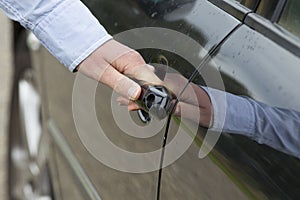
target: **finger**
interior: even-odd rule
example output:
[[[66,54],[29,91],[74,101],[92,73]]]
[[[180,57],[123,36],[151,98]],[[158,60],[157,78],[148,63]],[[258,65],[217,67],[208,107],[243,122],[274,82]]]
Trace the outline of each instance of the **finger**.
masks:
[[[136,79],[144,81],[148,83],[159,84],[162,82],[158,79],[153,72],[153,67],[146,65],[143,59],[140,54],[121,44],[111,39],[95,51],[79,65],[78,70],[88,76],[105,84],[109,86],[117,92],[122,95],[134,100],[138,98],[141,92],[141,89],[138,83],[135,82],[126,76],[132,77]]]
[[[111,40],[107,42],[102,45],[102,49],[101,47],[98,52],[100,56],[105,54],[105,58],[107,62],[112,63],[112,65],[122,67],[117,69],[117,70],[121,71],[124,66],[125,65],[121,65],[117,64],[121,61],[123,61],[125,63],[133,63],[133,65],[140,65],[145,64],[145,62],[143,58],[141,57],[139,53],[132,49],[112,39],[113,40]],[[130,56],[129,57],[123,60],[116,61],[120,58],[126,54]]]
[[[128,110],[131,111],[135,111],[141,109],[138,105],[133,102],[131,102],[128,106]]]
[[[118,55],[118,57],[115,57],[114,60],[110,60],[113,66],[116,66],[117,70],[121,72],[124,72],[135,66],[141,66],[146,65],[146,63],[143,58],[137,51],[130,49],[126,51],[125,51],[121,54]]]
[[[118,105],[124,106],[128,106],[128,110],[131,111],[137,110],[141,108],[137,105],[137,104],[132,101],[131,101],[128,99],[124,97],[121,96],[117,98],[118,103],[120,104]]]
[[[105,55],[105,60],[113,66],[116,70],[125,75],[135,79],[154,84],[162,84],[162,82],[154,73],[154,67],[146,64],[142,56],[136,51],[114,40],[112,40],[102,45],[104,46],[98,50],[98,56]]]
[[[153,66],[146,64],[142,56],[136,51],[127,49],[127,51],[124,51],[123,54],[118,54],[119,57],[115,57],[114,60],[108,59],[112,66],[113,66],[120,72],[124,74],[129,77],[139,80],[145,83],[157,84],[162,85],[162,81],[154,74],[155,69]]]
[[[155,70],[156,69],[152,66],[147,64],[146,63],[142,56],[136,51],[114,40],[110,40],[109,42],[105,43],[101,49],[100,48],[99,54],[106,55],[105,57],[106,61],[116,67],[117,70],[125,74],[127,70],[132,67],[137,66],[144,66],[148,68],[153,74]]]
[[[163,85],[163,81],[158,78],[155,74],[154,71],[154,67],[150,66],[151,65],[143,64],[145,65],[136,66],[126,69],[126,71],[124,71],[124,75],[125,74],[129,77],[139,80],[142,86],[144,84]]]
[[[127,97],[132,100],[137,100],[141,92],[141,88],[138,83],[135,82],[129,78],[125,76],[111,66],[109,68],[108,66],[102,75],[99,80],[100,81],[106,84],[112,88],[118,93],[123,96]]]
[[[112,66],[103,59],[96,59],[95,61],[94,57],[90,56],[88,60],[87,58],[83,63],[80,64],[79,71],[80,72],[95,80],[97,80],[107,85],[113,89],[118,93],[129,98],[134,100],[138,98],[140,94],[141,90],[140,86],[135,82],[122,74],[119,72]]]
[[[129,106],[127,105],[131,102],[130,101],[129,99],[122,96],[119,96],[117,99],[118,104],[121,106]]]

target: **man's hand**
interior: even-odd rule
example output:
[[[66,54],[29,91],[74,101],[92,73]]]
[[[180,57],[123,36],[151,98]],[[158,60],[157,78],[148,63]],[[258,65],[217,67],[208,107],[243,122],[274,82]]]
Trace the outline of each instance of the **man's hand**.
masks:
[[[110,40],[97,49],[78,66],[77,70],[82,73],[93,79],[101,82],[109,86],[121,95],[128,98],[132,100],[136,100],[139,96],[141,92],[141,88],[139,84],[130,79],[131,78],[155,84],[162,84],[162,82],[154,73],[154,68],[151,66],[146,64],[144,60],[140,54],[134,50],[131,49],[114,40]]]

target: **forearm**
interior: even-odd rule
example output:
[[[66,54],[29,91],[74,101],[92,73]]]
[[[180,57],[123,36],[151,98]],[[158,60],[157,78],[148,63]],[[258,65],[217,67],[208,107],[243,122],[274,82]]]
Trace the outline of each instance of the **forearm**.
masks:
[[[265,144],[275,149],[300,158],[300,112],[270,106],[246,97],[238,96],[212,89],[208,89],[213,106],[214,111],[213,124],[211,128],[213,130],[221,131],[233,134],[239,134],[250,138],[261,144]],[[221,108],[222,103],[218,97],[222,93],[226,95],[226,106]],[[224,119],[224,123],[222,127],[222,119]]]
[[[0,0],[0,6],[3,10],[10,18],[19,22],[26,28],[33,32],[41,42],[53,55],[71,71],[75,69],[77,65],[83,61],[89,55],[100,46],[111,38],[111,37],[92,14],[90,12],[79,0],[58,0],[54,1],[42,0]]]
[[[256,121],[254,113],[255,113],[253,105],[250,102],[248,98],[242,97],[218,90],[210,88],[205,88],[210,98],[213,109],[212,124],[210,128],[215,131],[221,131],[231,133],[242,134],[252,138],[255,132]]]
[[[300,158],[300,112],[293,110],[286,109],[274,107],[249,99],[249,101],[252,105],[254,109],[255,120],[255,132],[252,137],[256,141],[259,143],[268,145],[278,150],[297,157]]]

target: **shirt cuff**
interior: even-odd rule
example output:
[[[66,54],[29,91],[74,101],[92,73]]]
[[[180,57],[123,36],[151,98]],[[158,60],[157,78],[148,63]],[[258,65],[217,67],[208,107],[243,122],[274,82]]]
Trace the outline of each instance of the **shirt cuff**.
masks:
[[[210,88],[202,87],[208,94],[211,100],[213,108],[213,123],[210,130],[215,131],[231,133],[239,134],[251,137],[255,134],[255,118],[254,109],[248,98],[231,94],[226,92]]]
[[[74,71],[77,65],[79,64],[94,51],[100,46],[112,38],[98,21],[83,3],[77,0],[66,0],[53,9],[33,30],[33,32],[45,47],[63,64],[71,71]]]

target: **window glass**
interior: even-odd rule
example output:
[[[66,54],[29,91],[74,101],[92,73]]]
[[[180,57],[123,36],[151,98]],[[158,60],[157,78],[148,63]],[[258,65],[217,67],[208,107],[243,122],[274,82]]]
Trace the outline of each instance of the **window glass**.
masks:
[[[286,5],[284,10],[278,23],[283,27],[292,33],[300,37],[300,1],[298,0],[289,0]]]
[[[243,5],[252,10],[254,10],[259,0],[234,0],[232,1],[236,1]]]
[[[240,3],[245,6],[252,10],[254,10],[258,2],[258,0],[240,0]]]
[[[261,0],[257,10],[257,13],[262,16],[270,20],[271,20],[272,17],[275,11],[278,4],[279,0]]]

